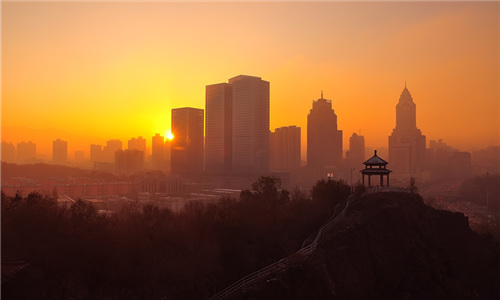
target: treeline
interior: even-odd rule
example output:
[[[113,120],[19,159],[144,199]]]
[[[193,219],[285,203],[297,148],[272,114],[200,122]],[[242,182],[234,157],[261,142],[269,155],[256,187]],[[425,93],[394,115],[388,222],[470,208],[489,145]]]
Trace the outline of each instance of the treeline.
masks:
[[[288,191],[281,188],[280,179],[273,177],[260,177],[250,189],[242,192],[239,200],[222,198],[218,204],[205,205],[201,202],[191,202],[178,214],[150,205],[130,205],[112,217],[105,217],[98,214],[92,205],[79,201],[69,208],[60,208],[51,197],[32,193],[25,197],[18,195],[9,198],[2,193],[2,261],[27,261],[32,265],[28,270],[2,287],[2,299],[66,299],[73,298],[96,299],[200,299],[207,298],[243,276],[278,260],[298,250],[306,238],[314,232],[329,216],[335,205],[349,196],[349,186],[339,181],[319,181],[311,190],[312,199],[308,199],[298,190]]]

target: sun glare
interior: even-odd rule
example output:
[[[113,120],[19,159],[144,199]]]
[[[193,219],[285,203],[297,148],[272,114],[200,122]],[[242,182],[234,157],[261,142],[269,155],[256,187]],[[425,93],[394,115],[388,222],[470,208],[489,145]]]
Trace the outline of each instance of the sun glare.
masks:
[[[165,135],[166,139],[171,140],[174,138],[173,134],[169,131],[167,131]]]

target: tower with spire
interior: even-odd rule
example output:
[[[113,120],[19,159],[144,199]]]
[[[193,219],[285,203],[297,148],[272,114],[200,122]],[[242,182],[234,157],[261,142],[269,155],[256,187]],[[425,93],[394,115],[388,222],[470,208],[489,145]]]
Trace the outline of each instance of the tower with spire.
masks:
[[[411,177],[418,177],[423,169],[425,154],[426,138],[417,127],[416,122],[416,106],[405,82],[405,86],[402,92],[396,107],[396,125],[389,139],[389,159],[395,176],[402,178]]]

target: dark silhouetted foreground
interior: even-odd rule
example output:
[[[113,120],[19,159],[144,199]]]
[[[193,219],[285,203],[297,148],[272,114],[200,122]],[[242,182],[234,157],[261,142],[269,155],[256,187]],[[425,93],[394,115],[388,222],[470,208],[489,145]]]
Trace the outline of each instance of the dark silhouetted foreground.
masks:
[[[80,201],[69,208],[62,208],[50,197],[32,193],[25,197],[8,197],[2,194],[2,262],[15,261],[28,261],[31,267],[2,287],[2,299],[66,299],[73,298],[96,299],[157,299],[165,296],[171,299],[199,299],[206,298],[243,276],[282,258],[298,250],[306,238],[319,227],[327,217],[331,201],[340,202],[342,198],[325,200],[321,193],[333,193],[326,188],[321,191],[313,201],[289,196],[287,191],[280,188],[280,180],[273,177],[263,177],[253,184],[253,190],[243,191],[239,201],[232,199],[223,199],[216,205],[205,205],[200,202],[191,202],[179,215],[153,206],[130,205],[114,216],[100,216],[92,206]],[[344,183],[330,185],[343,191],[350,190]],[[341,191],[334,197],[347,197]]]

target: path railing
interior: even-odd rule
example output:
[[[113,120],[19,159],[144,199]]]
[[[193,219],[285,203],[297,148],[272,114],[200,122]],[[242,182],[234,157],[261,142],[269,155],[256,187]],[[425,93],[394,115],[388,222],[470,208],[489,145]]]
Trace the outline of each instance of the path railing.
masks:
[[[256,283],[271,275],[280,273],[297,263],[297,261],[305,259],[311,256],[314,252],[319,242],[323,235],[331,230],[344,216],[350,204],[353,199],[353,195],[349,196],[343,209],[338,215],[333,215],[319,230],[313,242],[307,245],[304,245],[311,238],[309,237],[304,241],[302,248],[293,254],[274,263],[252,273],[242,278],[210,298],[210,300],[220,300],[234,295],[238,292],[250,287]]]

